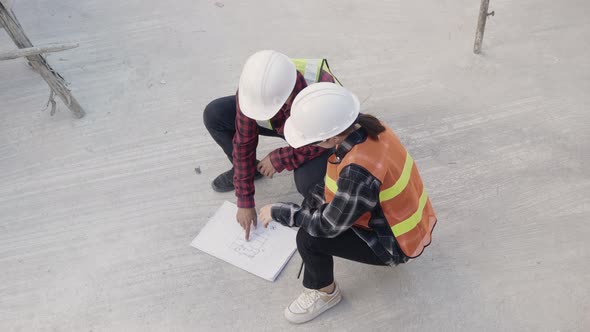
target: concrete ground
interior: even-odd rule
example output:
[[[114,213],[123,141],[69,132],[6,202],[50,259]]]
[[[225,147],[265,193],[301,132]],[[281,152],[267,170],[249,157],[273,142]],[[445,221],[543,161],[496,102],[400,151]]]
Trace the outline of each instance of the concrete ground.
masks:
[[[491,0],[496,15],[488,21],[482,56],[471,54],[479,1],[458,0],[390,1],[277,1],[35,0],[16,0],[14,9],[34,43],[80,41],[78,49],[50,55],[49,62],[65,77],[88,115],[80,120],[73,119],[63,104],[53,118],[44,109],[49,88],[21,59],[0,62],[0,331],[277,331],[281,330],[474,331],[590,331],[590,228],[590,112],[590,39],[589,2],[580,0]],[[188,246],[223,200],[234,201],[233,193],[217,194],[210,189],[210,179],[230,166],[202,125],[202,110],[211,99],[235,92],[242,64],[251,52],[271,48],[295,57],[326,57],[342,83],[361,97],[363,110],[381,117],[398,133],[420,168],[439,219],[432,245],[414,263],[391,269],[337,260],[335,270],[344,294],[344,302],[303,328],[288,324],[281,311],[302,289],[296,277],[300,259],[296,254],[276,282],[269,283]],[[276,201],[299,201],[290,172],[257,183],[257,206]],[[259,157],[286,143],[276,139],[262,139]],[[0,30],[0,51],[14,48],[4,32]]]

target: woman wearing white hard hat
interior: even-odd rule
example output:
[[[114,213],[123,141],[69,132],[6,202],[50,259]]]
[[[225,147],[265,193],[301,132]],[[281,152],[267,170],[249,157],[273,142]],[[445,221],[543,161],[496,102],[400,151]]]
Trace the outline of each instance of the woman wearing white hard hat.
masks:
[[[392,130],[371,115],[360,114],[359,99],[343,87],[329,83],[317,83],[303,90],[294,100],[291,115],[285,126],[285,136],[288,143],[295,148],[305,146],[314,145],[329,149],[335,148],[334,153],[329,157],[324,186],[318,186],[318,192],[305,200],[301,206],[293,203],[278,203],[267,205],[261,209],[260,218],[265,226],[273,219],[285,225],[300,227],[297,236],[297,247],[305,265],[303,284],[306,290],[284,310],[285,318],[294,323],[302,323],[311,320],[340,301],[342,295],[333,275],[333,256],[374,265],[396,265],[418,257],[429,244],[436,217],[415,163]]]
[[[274,173],[285,170],[294,171],[294,178],[297,189],[305,198],[315,185],[323,180],[328,154],[326,150],[317,146],[295,148],[288,146],[276,149],[258,161],[256,154],[259,135],[279,137],[283,137],[285,120],[290,116],[291,104],[295,96],[307,86],[316,82],[338,82],[331,73],[326,59],[290,59],[283,54],[270,50],[258,51],[248,58],[241,73],[237,94],[217,99],[207,105],[203,115],[205,126],[213,138],[220,146],[232,164],[232,168],[222,173],[213,180],[212,186],[215,191],[222,192],[236,190],[238,210],[237,220],[244,228],[248,240],[250,225],[256,222],[257,217],[254,198],[254,180],[265,175],[271,178]]]

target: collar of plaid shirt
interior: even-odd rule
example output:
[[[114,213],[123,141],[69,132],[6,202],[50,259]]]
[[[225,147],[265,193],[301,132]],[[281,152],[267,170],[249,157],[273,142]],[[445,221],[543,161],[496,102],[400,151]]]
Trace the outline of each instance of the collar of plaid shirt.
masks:
[[[362,127],[349,134],[343,142],[339,144],[334,152],[335,160],[333,161],[329,159],[329,162],[333,164],[339,164],[348,152],[356,145],[362,143],[367,139],[368,135],[366,130]]]

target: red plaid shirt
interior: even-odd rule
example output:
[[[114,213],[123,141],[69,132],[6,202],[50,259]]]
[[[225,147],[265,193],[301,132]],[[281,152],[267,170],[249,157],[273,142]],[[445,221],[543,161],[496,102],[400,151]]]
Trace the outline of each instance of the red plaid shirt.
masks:
[[[237,94],[236,95],[236,133],[233,139],[233,148],[234,184],[238,207],[243,208],[251,208],[255,207],[254,193],[255,195],[254,179],[256,168],[256,150],[258,143],[258,126],[256,121],[245,116],[241,111]],[[297,149],[287,146],[275,150],[270,153],[270,158],[273,166],[278,173],[286,169],[290,171],[297,168],[306,162],[318,156],[326,150],[316,146],[305,146]],[[294,98],[290,98],[274,117],[270,120],[273,130],[282,136],[285,122],[290,115],[291,103]],[[301,73],[297,72],[297,77],[296,82],[292,96],[296,95],[308,85]],[[335,82],[333,76],[322,69],[319,82]]]

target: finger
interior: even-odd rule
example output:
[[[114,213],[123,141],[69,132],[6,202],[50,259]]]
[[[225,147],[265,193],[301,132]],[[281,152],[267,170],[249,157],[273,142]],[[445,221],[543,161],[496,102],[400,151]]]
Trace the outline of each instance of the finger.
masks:
[[[250,224],[248,223],[245,228],[245,238],[247,242],[249,239],[250,228]]]
[[[253,224],[256,228],[257,224],[257,220],[255,217],[252,221]]]

